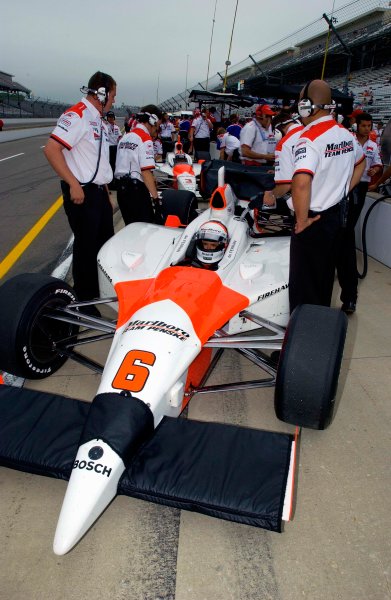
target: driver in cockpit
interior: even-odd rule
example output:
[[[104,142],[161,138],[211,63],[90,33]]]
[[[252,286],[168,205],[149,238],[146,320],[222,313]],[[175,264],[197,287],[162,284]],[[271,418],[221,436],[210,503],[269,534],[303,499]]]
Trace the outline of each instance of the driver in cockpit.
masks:
[[[228,231],[226,227],[222,222],[215,220],[211,220],[202,224],[196,233],[189,247],[189,255],[176,266],[190,266],[212,270],[217,270],[219,263],[223,257],[228,244]]]

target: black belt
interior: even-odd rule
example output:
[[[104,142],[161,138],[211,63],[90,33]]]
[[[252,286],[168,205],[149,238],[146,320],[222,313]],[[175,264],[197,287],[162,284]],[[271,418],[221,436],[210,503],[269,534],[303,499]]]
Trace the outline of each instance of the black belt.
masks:
[[[323,211],[314,211],[310,210],[308,211],[308,215],[311,219],[312,218],[318,215],[322,215],[332,213],[336,213],[340,211],[341,209],[341,204],[339,201],[339,203]]]
[[[103,190],[105,190],[105,184],[100,184],[88,183],[86,184],[80,184],[85,190],[89,188],[93,188]],[[61,180],[61,185],[65,187],[65,189],[69,189],[70,187],[68,183],[63,180]]]

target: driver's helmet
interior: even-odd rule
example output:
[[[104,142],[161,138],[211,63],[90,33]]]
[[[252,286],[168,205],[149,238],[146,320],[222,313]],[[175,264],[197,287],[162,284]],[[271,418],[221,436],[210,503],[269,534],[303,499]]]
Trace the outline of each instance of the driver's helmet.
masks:
[[[201,225],[195,237],[196,241],[196,254],[199,261],[204,264],[216,264],[223,258],[225,250],[228,244],[228,232],[226,226],[219,221],[211,220]]]

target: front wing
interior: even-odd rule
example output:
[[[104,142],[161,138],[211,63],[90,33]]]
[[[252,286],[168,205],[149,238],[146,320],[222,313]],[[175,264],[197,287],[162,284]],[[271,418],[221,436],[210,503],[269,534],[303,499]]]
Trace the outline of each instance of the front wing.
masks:
[[[127,468],[118,485],[118,493],[274,531],[281,531],[282,521],[291,510],[294,462],[296,442],[292,435],[263,431],[223,424],[165,417],[155,430],[148,425],[129,453],[129,445],[121,453]],[[122,406],[127,417],[138,405],[138,400],[116,394],[104,394],[104,411],[95,410],[95,405],[55,395],[0,385],[0,465],[41,475],[68,480],[72,469],[76,467],[75,457],[81,440],[102,438],[114,449],[121,448],[122,441],[116,430],[114,439],[106,426],[111,410],[113,419],[121,420]],[[93,460],[89,466],[103,477],[108,476],[104,466]],[[102,405],[102,398],[96,397],[97,405]]]

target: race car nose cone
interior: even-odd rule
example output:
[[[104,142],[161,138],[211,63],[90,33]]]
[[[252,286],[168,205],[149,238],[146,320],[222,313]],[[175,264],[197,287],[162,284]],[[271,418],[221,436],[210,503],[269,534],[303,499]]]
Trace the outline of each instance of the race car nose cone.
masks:
[[[65,555],[79,541],[116,495],[118,482],[125,469],[122,459],[104,441],[95,439],[88,442],[79,447],[63,503],[54,539],[53,548],[54,553],[58,555]]]

